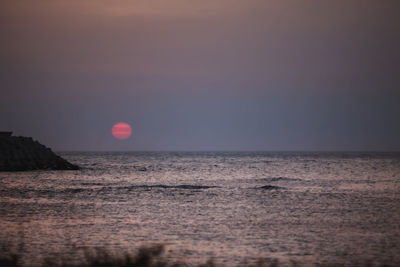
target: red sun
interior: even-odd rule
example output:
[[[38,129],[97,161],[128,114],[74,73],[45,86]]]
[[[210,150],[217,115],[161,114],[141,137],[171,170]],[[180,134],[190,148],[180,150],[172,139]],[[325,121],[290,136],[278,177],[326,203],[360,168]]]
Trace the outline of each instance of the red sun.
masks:
[[[132,132],[129,124],[122,122],[118,122],[120,123],[116,123],[112,128],[112,134],[115,138],[120,139],[125,139],[129,138]]]

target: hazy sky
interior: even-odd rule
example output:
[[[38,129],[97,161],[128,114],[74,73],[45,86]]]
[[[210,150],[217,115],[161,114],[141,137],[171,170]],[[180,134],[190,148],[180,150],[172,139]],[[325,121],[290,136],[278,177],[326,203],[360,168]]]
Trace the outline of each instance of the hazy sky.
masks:
[[[14,131],[16,135],[31,136],[55,150],[400,150],[400,1],[396,0],[342,0],[289,1],[283,0],[109,0],[0,0],[0,129]],[[132,125],[132,136],[126,140],[116,140],[111,134],[111,127],[120,120]]]

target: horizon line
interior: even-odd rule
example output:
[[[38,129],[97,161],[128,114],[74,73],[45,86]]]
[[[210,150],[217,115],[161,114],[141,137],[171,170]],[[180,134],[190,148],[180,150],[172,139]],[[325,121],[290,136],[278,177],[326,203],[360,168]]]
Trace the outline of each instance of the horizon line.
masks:
[[[260,153],[264,152],[271,153],[289,152],[302,153],[311,153],[316,152],[323,153],[321,152],[328,153],[400,153],[400,150],[53,150],[56,152],[114,152],[157,152],[176,153],[180,153],[185,152],[189,153],[192,152],[196,153],[201,152],[207,153],[212,152],[218,152],[222,153],[227,152],[235,152],[250,153],[248,152]]]

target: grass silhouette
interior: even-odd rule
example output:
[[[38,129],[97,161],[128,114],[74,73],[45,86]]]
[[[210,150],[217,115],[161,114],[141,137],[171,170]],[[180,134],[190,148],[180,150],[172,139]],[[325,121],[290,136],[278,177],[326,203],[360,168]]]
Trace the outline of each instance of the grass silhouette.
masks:
[[[99,247],[93,248],[75,248],[83,251],[83,257],[64,256],[44,258],[40,263],[35,263],[38,259],[22,259],[22,250],[17,253],[11,251],[8,247],[2,246],[0,253],[0,267],[22,267],[29,266],[50,267],[54,266],[67,267],[186,267],[190,266],[201,267],[223,267],[227,265],[215,263],[213,259],[209,259],[201,264],[194,264],[190,262],[172,260],[165,256],[165,246],[157,243],[156,245],[140,247],[136,253],[121,253],[115,254],[104,248]],[[251,264],[238,264],[237,267],[266,267],[289,266],[321,266],[337,266],[337,264],[327,262],[323,263],[302,263],[292,260],[286,263],[279,262],[277,259],[265,258],[259,260]],[[378,262],[371,260],[362,260],[354,262],[348,262],[345,266],[397,266],[389,262]],[[20,245],[17,249],[23,249]]]
[[[79,259],[64,257],[51,258],[49,257],[45,258],[39,265],[33,265],[33,266],[48,267],[52,266],[69,267],[151,267],[184,267],[188,266],[205,267],[217,267],[225,265],[216,264],[213,259],[209,259],[202,264],[193,265],[192,263],[175,261],[164,258],[165,245],[157,244],[150,246],[140,247],[136,253],[121,253],[117,255],[110,253],[107,249],[101,248],[87,248],[83,249],[83,258]],[[2,252],[0,255],[0,267],[17,267],[32,266],[29,262],[24,264],[22,258],[22,252],[16,253],[11,251],[3,246]],[[255,266],[259,267],[264,266],[269,266],[273,267],[279,265],[277,260],[272,260],[267,262],[260,260],[255,265],[239,265],[242,266]]]

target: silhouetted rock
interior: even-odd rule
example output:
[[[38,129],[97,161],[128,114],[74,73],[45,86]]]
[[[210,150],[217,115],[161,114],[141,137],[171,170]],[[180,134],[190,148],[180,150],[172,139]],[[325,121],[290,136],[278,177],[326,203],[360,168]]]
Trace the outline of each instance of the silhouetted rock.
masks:
[[[0,171],[23,171],[44,169],[55,170],[77,170],[79,167],[70,163],[57,155],[50,149],[29,137],[4,136],[0,136]]]
[[[11,131],[0,131],[0,137],[9,137],[13,134],[12,133]]]

